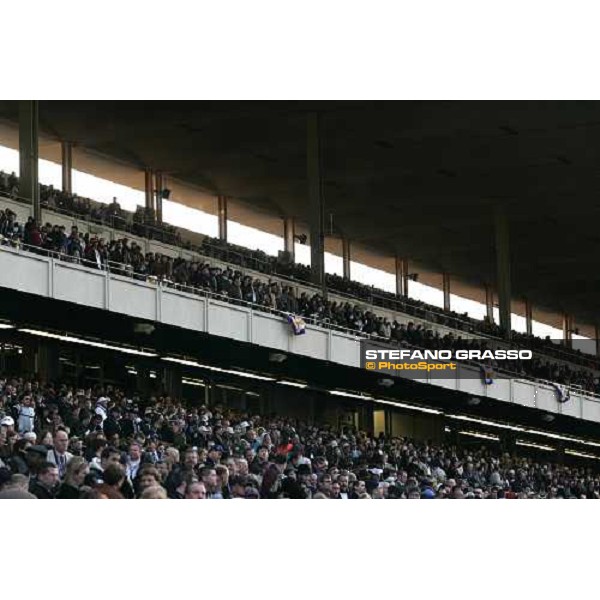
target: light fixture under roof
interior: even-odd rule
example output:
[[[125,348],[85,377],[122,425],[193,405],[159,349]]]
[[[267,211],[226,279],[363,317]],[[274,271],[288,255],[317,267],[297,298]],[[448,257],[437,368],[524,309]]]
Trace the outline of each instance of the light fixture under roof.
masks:
[[[600,442],[596,442],[589,440],[567,436],[561,434],[518,426],[514,426],[502,423],[469,417],[464,415],[460,415],[448,414],[447,417],[452,419],[465,421],[496,428],[525,433],[529,434],[568,442],[581,444],[594,447],[600,447]]]
[[[200,387],[205,387],[205,383],[198,381],[194,380],[182,379],[182,384],[185,385]]]
[[[97,348],[111,350],[133,355],[151,357],[156,357],[157,353],[139,350],[132,348],[120,346],[116,346],[109,344],[94,341],[67,335],[63,335],[40,330],[25,328],[21,328],[17,331],[24,333],[56,340],[64,342],[89,346]]]
[[[209,370],[209,371],[222,373],[252,379],[264,381],[275,381],[276,378],[264,376],[249,372],[221,368],[209,365],[205,365],[192,360],[178,358],[176,357],[162,357],[161,360],[174,363],[197,368]]]
[[[391,401],[379,399],[374,400],[375,403],[391,405],[392,406],[409,410],[431,414],[435,414],[437,415],[442,414],[442,411],[422,406],[416,405],[407,404],[400,402]]]
[[[518,446],[527,447],[545,451],[553,451],[556,449],[552,447],[525,441],[521,440],[518,440],[514,443]]]
[[[587,458],[596,460],[600,460],[600,456],[594,455],[587,453],[582,452],[569,449],[566,449],[564,452],[569,455],[575,456],[583,458]]]
[[[482,439],[494,441],[499,441],[499,437],[494,435],[471,431],[458,431],[459,434],[464,436]]]
[[[306,383],[304,383],[286,380],[280,380],[276,382],[279,384],[284,385],[291,387],[304,388],[308,387]]]
[[[475,423],[482,425],[515,431],[525,431],[524,428],[519,427],[496,422],[479,419],[462,415],[458,415],[448,414],[447,417],[452,419]]]
[[[358,399],[373,400],[372,396],[368,395],[354,393],[337,390],[328,390],[331,395],[354,398]]]

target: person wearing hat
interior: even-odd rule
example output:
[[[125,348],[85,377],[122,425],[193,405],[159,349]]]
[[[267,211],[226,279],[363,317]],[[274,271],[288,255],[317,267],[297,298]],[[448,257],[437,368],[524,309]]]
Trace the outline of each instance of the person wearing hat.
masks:
[[[108,408],[109,398],[105,396],[100,396],[96,402],[95,410],[95,414],[101,416],[101,423],[102,425],[108,416]]]
[[[35,432],[31,431],[32,432],[28,432],[23,435],[23,439],[27,440],[30,444],[35,445],[37,440],[37,435]]]
[[[205,466],[212,468],[214,468],[219,462],[224,450],[223,446],[219,445],[213,445],[209,450],[207,459],[206,460]]]
[[[36,473],[39,468],[46,460],[48,449],[45,445],[28,445],[25,450],[25,459],[27,463],[30,473]]]
[[[115,435],[121,435],[120,416],[120,412],[118,408],[114,407],[108,411],[108,415],[102,424],[103,430],[106,437],[110,440]]]
[[[7,415],[3,417],[0,421],[0,428],[4,429],[6,433],[14,431],[14,427],[15,423],[13,418],[12,417]]]

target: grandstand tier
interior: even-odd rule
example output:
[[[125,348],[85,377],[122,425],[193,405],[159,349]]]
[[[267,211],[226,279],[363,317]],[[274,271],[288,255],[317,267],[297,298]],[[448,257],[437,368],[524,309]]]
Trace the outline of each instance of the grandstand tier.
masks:
[[[20,176],[0,172],[0,443],[1,494],[23,487],[23,475],[35,497],[361,498],[470,497],[598,497],[600,490],[595,461],[600,460],[600,359],[569,346],[575,330],[571,314],[565,321],[565,345],[532,336],[531,302],[527,300],[527,334],[511,331],[511,291],[507,208],[495,207],[497,286],[501,327],[494,323],[492,300],[483,321],[450,310],[450,274],[443,271],[443,310],[408,297],[408,264],[396,256],[398,288],[396,295],[350,280],[350,240],[343,238],[344,277],[324,274],[319,118],[309,115],[309,224],[313,269],[293,261],[294,228],[286,216],[286,251],[277,259],[227,242],[227,197],[218,194],[219,240],[212,240],[163,224],[161,202],[170,196],[161,171],[146,170],[146,205],[134,214],[122,210],[116,198],[107,205],[38,184],[36,172],[24,163]],[[33,136],[25,136],[20,151],[36,158]]]

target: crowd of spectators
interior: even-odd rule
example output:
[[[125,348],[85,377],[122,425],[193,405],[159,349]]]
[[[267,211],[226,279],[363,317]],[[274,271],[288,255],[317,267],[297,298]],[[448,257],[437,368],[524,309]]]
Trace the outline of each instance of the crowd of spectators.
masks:
[[[0,212],[0,235],[5,243],[21,243],[31,251],[57,253],[66,259],[100,269],[106,269],[143,280],[151,278],[173,286],[216,294],[232,302],[245,302],[266,310],[297,315],[312,323],[345,329],[396,343],[430,349],[463,349],[484,350],[490,347],[485,339],[469,339],[450,333],[442,335],[437,330],[410,322],[405,324],[374,313],[363,306],[349,302],[326,301],[320,293],[309,294],[304,291],[297,297],[294,286],[275,281],[254,278],[230,267],[223,269],[201,260],[192,260],[144,251],[140,245],[125,238],[108,241],[86,233],[82,235],[74,225],[68,233],[65,227],[47,223],[40,228],[31,216],[23,226],[17,222],[14,213],[7,209]],[[591,368],[581,368],[563,361],[556,361],[538,356],[532,361],[503,361],[502,365],[491,365],[513,374],[536,377],[600,393],[600,384],[596,374]]]
[[[50,186],[40,185],[41,204],[50,209],[57,210],[138,235],[194,250],[206,257],[220,260],[245,269],[251,269],[265,274],[280,275],[301,282],[309,282],[311,278],[310,267],[297,263],[282,262],[260,250],[253,250],[215,238],[205,237],[201,245],[196,247],[188,241],[183,242],[178,228],[162,223],[157,223],[152,212],[140,206],[134,215],[122,210],[116,198],[109,204],[104,204],[73,194],[57,190]],[[472,333],[500,337],[503,333],[501,327],[486,317],[482,320],[471,318],[468,314],[440,308],[410,297],[399,297],[393,293],[333,274],[326,274],[326,282],[328,289],[375,306],[397,311],[433,323]],[[597,369],[598,363],[578,349],[559,347],[548,337],[542,338],[512,331],[513,340],[541,350],[548,354]],[[8,174],[0,170],[0,192],[18,199],[18,178],[14,173]]]
[[[116,197],[113,198],[111,203],[102,203],[71,193],[56,189],[51,185],[40,184],[40,201],[42,207],[84,220],[99,224],[106,225],[119,230],[176,245],[181,245],[181,236],[178,229],[166,223],[158,223],[152,211],[140,206],[133,214],[122,209]],[[0,170],[0,191],[15,200],[19,200],[19,193],[18,178],[13,171],[10,175]]]
[[[480,321],[409,298],[399,298],[394,294],[331,274],[326,275],[328,288],[348,296],[347,302],[325,301],[319,293],[296,296],[294,286],[252,277],[232,268],[221,269],[201,260],[186,260],[156,253],[145,253],[138,243],[125,238],[108,241],[88,233],[81,234],[75,225],[68,233],[65,227],[47,223],[40,227],[30,218],[26,224],[18,224],[14,212],[0,209],[0,236],[5,243],[22,243],[33,248],[52,251],[102,269],[108,268],[140,278],[152,277],[167,282],[196,289],[206,289],[235,301],[244,301],[271,310],[294,313],[312,322],[334,326],[403,342],[407,326],[389,320],[352,301],[355,297],[369,304],[399,311],[431,323],[450,326],[455,329],[495,336],[502,333],[498,325],[486,319]],[[600,390],[596,375],[599,365],[597,360],[577,350],[557,346],[549,339],[513,332],[512,342],[562,360],[557,362],[540,359],[526,363],[504,363],[504,367],[512,372],[546,379],[596,392]],[[156,229],[144,227],[153,220],[141,206],[134,217],[134,227],[130,226],[116,198],[107,205],[41,185],[41,200],[48,208],[62,210],[141,235],[159,237]],[[310,280],[310,268],[300,264],[280,265],[276,259],[258,250],[254,251],[216,239],[206,238],[201,247],[196,249],[203,255],[267,274],[278,273],[302,281]],[[441,337],[422,325],[409,325],[418,339],[415,344],[421,346],[433,336],[438,341],[455,343],[452,335]],[[0,171],[0,192],[18,198],[18,179],[14,173],[8,174]],[[165,240],[176,244],[181,241],[176,229],[164,224],[161,230],[175,237]],[[471,342],[473,349],[485,347],[485,341]],[[581,365],[586,368],[574,368],[566,362]]]
[[[421,442],[319,423],[308,423],[278,415],[259,416],[216,406],[188,406],[164,394],[146,398],[137,394],[129,396],[115,387],[79,389],[64,383],[49,383],[2,377],[0,381],[0,498],[52,498],[265,499],[292,498],[297,499],[600,498],[600,477],[594,468],[544,462],[483,445],[472,447],[443,443]]]

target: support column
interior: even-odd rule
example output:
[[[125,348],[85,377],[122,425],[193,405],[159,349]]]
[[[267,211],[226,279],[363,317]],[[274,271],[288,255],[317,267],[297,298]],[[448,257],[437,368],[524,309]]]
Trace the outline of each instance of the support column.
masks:
[[[495,212],[495,231],[497,270],[496,274],[499,305],[500,325],[506,338],[510,338],[511,334],[511,286],[510,263],[509,228],[507,216],[503,207],[497,206]]]
[[[310,113],[307,118],[307,168],[310,226],[311,264],[311,278],[313,283],[322,287],[323,296],[326,297],[326,287],[324,263],[324,210],[321,173],[321,143],[319,127],[319,116],[315,113]]]
[[[155,214],[154,189],[154,172],[150,169],[145,169],[145,203],[146,213],[154,222]]]
[[[72,143],[65,141],[61,141],[61,152],[62,160],[61,164],[62,176],[62,191],[71,194],[72,192]]]
[[[396,295],[406,297],[408,296],[408,260],[396,256],[395,259],[396,285]]]
[[[218,198],[218,223],[219,239],[226,242],[227,240],[227,197],[219,195]]]
[[[600,357],[600,328],[597,324],[595,327],[595,344],[596,356]]]
[[[530,300],[526,299],[525,302],[525,307],[526,329],[526,334],[530,336],[532,335],[532,320],[533,322],[532,313],[532,305]]]
[[[343,275],[344,279],[351,280],[351,259],[350,240],[344,237],[342,240]]]
[[[564,345],[568,347],[572,347],[572,343],[573,323],[572,317],[565,312],[563,315],[563,341]]]
[[[295,262],[295,223],[293,217],[284,217],[284,250],[288,253],[291,262]]]
[[[38,224],[41,222],[41,211],[38,172],[38,160],[39,156],[38,137],[38,101],[19,101],[19,158],[20,162],[19,183],[19,196],[32,201],[33,209],[33,215]]]
[[[489,284],[485,284],[486,302],[486,313],[488,321],[492,324],[494,323],[494,314],[493,310],[494,302],[494,292],[493,287]]]
[[[163,385],[166,393],[173,398],[180,399],[182,394],[182,369],[176,366],[171,366],[164,368],[163,377]]]
[[[373,432],[374,419],[374,415],[373,404],[369,403],[358,407],[358,427],[360,431]]]
[[[155,175],[155,219],[158,224],[162,224],[162,192],[164,188],[164,175],[160,172],[156,172]]]
[[[59,377],[59,358],[60,354],[58,344],[48,341],[39,341],[35,354],[35,371],[44,381],[56,381]]]
[[[450,292],[450,277],[449,273],[443,273],[443,305],[445,311],[451,311]]]

